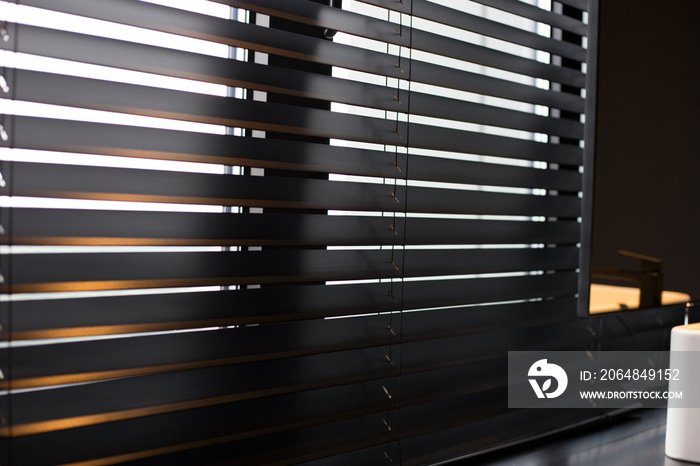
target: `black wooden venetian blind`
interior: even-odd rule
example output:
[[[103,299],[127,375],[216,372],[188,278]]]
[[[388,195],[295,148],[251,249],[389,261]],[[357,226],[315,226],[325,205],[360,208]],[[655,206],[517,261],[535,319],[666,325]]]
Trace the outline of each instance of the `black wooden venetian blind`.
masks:
[[[234,19],[135,0],[18,0],[22,18],[2,23],[2,55],[17,61],[3,69],[2,102],[26,105],[2,116],[2,259],[0,426],[3,464],[109,464],[132,461],[154,464],[426,464],[474,452],[562,425],[571,414],[539,416],[505,407],[505,350],[559,348],[590,338],[589,327],[575,321],[579,257],[588,22],[595,20],[586,0],[556,2],[384,0],[323,4],[307,0],[217,0],[230,8]],[[229,48],[222,54],[177,48],[175,35]],[[94,32],[70,28],[71,14],[92,21]],[[160,42],[137,39],[144,29],[168,34]],[[214,84],[211,91],[188,88],[183,81]],[[129,116],[126,121],[103,120],[105,112]],[[39,58],[55,67],[28,65],[27,57]],[[180,78],[171,85],[154,84],[162,76]],[[178,129],[176,121],[207,124]],[[73,116],[67,109],[97,110]],[[58,14],[41,23],[45,11]],[[133,26],[109,33],[114,25]]]

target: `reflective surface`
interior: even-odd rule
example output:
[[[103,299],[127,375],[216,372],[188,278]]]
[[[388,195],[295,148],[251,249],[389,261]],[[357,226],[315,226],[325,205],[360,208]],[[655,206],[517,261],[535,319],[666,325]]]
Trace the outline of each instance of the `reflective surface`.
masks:
[[[640,466],[682,466],[694,464],[671,459],[665,456],[664,447],[666,428],[666,409],[646,409],[630,413],[609,424],[551,442],[528,448],[512,454],[481,462],[469,463],[493,466],[517,465],[522,466],[625,466],[631,465]]]

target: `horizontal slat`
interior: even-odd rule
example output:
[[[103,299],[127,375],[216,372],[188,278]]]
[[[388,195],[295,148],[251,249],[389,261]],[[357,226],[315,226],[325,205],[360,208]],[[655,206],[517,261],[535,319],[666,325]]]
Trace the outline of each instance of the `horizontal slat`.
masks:
[[[105,0],[57,0],[48,5],[40,0],[27,0],[29,4],[36,1],[41,7],[137,26],[210,40],[234,46],[306,60],[323,61],[328,64],[354,69],[360,67],[359,54],[352,47],[293,33],[210,17],[132,0],[121,1],[119,8]],[[585,76],[577,71],[547,64],[420,30],[406,28],[402,36],[390,23],[328,8],[328,15],[338,15],[340,26],[350,19],[352,31],[370,38],[422,50],[530,76],[581,87],[585,84]],[[310,15],[319,14],[319,8],[308,2],[296,0],[296,15]],[[367,55],[374,56],[377,62],[392,58],[388,55],[375,53]],[[333,28],[338,25],[328,21],[326,16],[316,23]]]
[[[398,368],[390,364],[385,356],[393,349],[387,347],[372,348],[237,365],[235,372],[226,366],[137,377],[120,378],[97,383],[76,385],[56,389],[17,393],[12,396],[14,428],[0,427],[0,436],[21,436],[85,426],[223,404],[275,395],[388,378],[398,374]]]
[[[557,40],[515,27],[508,24],[490,20],[485,17],[475,15],[425,0],[413,0],[409,5],[400,3],[397,5],[389,0],[359,0],[363,2],[406,13],[450,26],[522,45],[580,61],[585,61],[586,51],[579,46]],[[562,17],[558,15],[547,14],[544,10],[539,20],[546,25],[550,20],[555,25],[562,23]],[[573,25],[578,31],[581,25],[574,23]]]
[[[12,284],[0,285],[0,291],[13,292],[68,291],[166,287],[177,286],[233,285],[387,278],[431,276],[540,270],[558,270],[575,269],[578,262],[578,249],[573,247],[539,249],[408,250],[403,253],[386,250],[363,250],[341,251],[315,250],[280,250],[224,252],[141,253],[25,254],[14,256],[9,272],[12,277]]]
[[[348,319],[318,320],[202,331],[185,333],[175,332],[162,335],[37,345],[13,348],[11,356],[12,371],[6,364],[1,367],[3,373],[12,373],[12,380],[0,381],[2,389],[64,384],[219,366],[230,366],[246,363],[377,346],[383,346],[398,343],[398,337],[388,329],[389,316],[373,315]],[[290,339],[288,335],[304,335],[304,339]],[[52,357],[46,358],[47,351]]]
[[[402,303],[405,309],[413,309],[561,296],[573,297],[577,289],[577,273],[558,273],[553,274],[518,277],[396,283],[375,283],[355,285],[316,286],[281,286],[268,288],[210,292],[52,299],[33,301],[17,301],[13,303],[12,339],[44,338],[137,332],[156,330],[254,324],[381,312],[398,311]],[[408,336],[413,339],[449,335],[449,325],[445,315],[451,311],[435,311],[435,324],[416,330],[428,314],[406,316]],[[479,321],[478,309],[471,309],[463,317],[472,316]],[[0,321],[8,322],[7,309],[1,309]]]
[[[402,438],[422,435],[432,432],[439,432],[452,427],[466,424],[471,422],[484,420],[502,413],[507,397],[507,387],[500,387],[475,393],[471,393],[461,397],[441,399],[418,405],[401,407]],[[437,417],[435,413],[441,413]]]
[[[412,277],[465,274],[476,273],[494,273],[508,271],[550,270],[574,270],[578,263],[579,249],[573,246],[554,248],[512,249],[422,250],[408,250],[404,252],[402,273],[406,277]],[[394,261],[400,266],[394,257]]]
[[[577,191],[581,189],[582,177],[578,171],[572,170],[544,170],[486,163],[472,163],[442,158],[409,156],[406,163],[407,169],[406,177],[413,180],[419,180],[462,183],[497,186],[527,187],[566,191]]]
[[[327,145],[261,138],[249,138],[73,121],[17,116],[7,120],[7,128],[12,128],[14,136],[14,147],[26,149],[60,151],[94,154],[223,164],[230,165],[391,178],[397,177],[417,180],[535,188],[574,191],[581,188],[581,174],[571,170],[546,170],[478,162],[400,154]]]
[[[391,381],[372,382],[296,393],[204,408],[74,429],[73,435],[65,435],[70,432],[60,431],[34,436],[19,437],[12,440],[19,464],[39,465],[66,464],[94,458],[111,458],[110,463],[152,457],[168,452],[172,453],[295,430],[321,424],[393,409],[397,401],[387,397],[381,385],[392,386]],[[37,438],[41,439],[44,448],[35,448]],[[90,443],[76,440],[90,438]]]
[[[168,253],[46,254],[14,256],[11,273],[13,283],[0,286],[0,291],[9,292],[74,291],[141,288],[159,288],[175,286],[202,286],[280,283],[399,277],[399,272],[391,263],[391,251],[352,251],[291,250],[283,251]],[[394,259],[400,265],[400,256]]]
[[[589,4],[589,0],[561,0],[561,2],[560,3],[585,11],[588,9]]]
[[[63,165],[48,165],[17,162],[13,164],[15,172],[12,179],[12,193],[17,196],[30,196],[131,201],[166,202],[197,204],[251,206],[264,207],[394,211],[405,207],[392,196],[393,186],[336,182],[308,179],[294,179],[268,176],[262,177],[237,176],[233,184],[231,175],[220,175]],[[395,193],[396,198],[405,200],[404,188],[398,188]],[[0,190],[3,194],[9,193],[10,187]]]
[[[0,189],[2,195],[11,192],[16,196],[28,196],[149,202],[169,202],[194,204],[374,211],[401,211],[405,209],[410,212],[578,217],[581,201],[575,196],[545,196],[522,194],[510,194],[450,189],[413,187],[294,178],[220,175],[66,165],[55,165],[14,162],[11,185]]]
[[[445,128],[422,125],[410,124],[404,131],[404,125],[399,124],[399,134],[405,135],[410,141],[410,145],[414,147],[459,152],[465,152],[488,155],[501,156],[566,164],[580,165],[582,159],[582,151],[578,146],[547,143],[540,143],[532,141]]]
[[[473,334],[492,331],[496,328],[502,329],[516,327],[521,329],[532,326],[543,325],[549,323],[570,321],[575,315],[576,299],[572,297],[540,301],[472,307],[466,307],[407,313],[402,315],[401,320],[403,341],[407,342],[441,338],[452,336]]]
[[[328,89],[328,76],[314,76],[295,70],[285,70],[283,75],[259,72],[260,66],[185,52],[91,36],[87,42],[84,35],[23,25],[14,26],[18,35],[18,50],[22,52],[114,67],[242,87],[252,87],[270,91],[305,95],[327,99],[328,92],[334,93],[334,101],[369,102],[375,105],[400,106],[390,94],[382,94],[378,101],[371,92],[365,97],[356,95],[352,90],[358,86],[350,83],[337,84],[333,79],[333,87]],[[583,112],[583,99],[579,96],[551,91],[477,74],[415,61],[412,66],[412,80],[462,90],[560,108],[579,112]],[[405,77],[391,61],[387,69],[393,77]],[[382,74],[381,69],[364,65],[360,71]],[[317,87],[305,86],[312,78]],[[5,48],[9,44],[2,42],[0,48]]]
[[[587,25],[584,23],[573,18],[545,10],[533,5],[522,2],[513,2],[509,0],[474,0],[475,2],[511,13],[545,23],[582,36],[587,34]]]
[[[403,218],[359,217],[294,214],[243,214],[191,213],[49,209],[15,209],[13,213],[13,229],[12,244],[57,245],[215,245],[238,246],[298,246],[471,244],[531,244],[535,243],[558,244],[573,244],[578,242],[580,225],[574,221],[544,222],[525,222],[412,218],[405,222]],[[0,243],[10,244],[9,236],[0,234]]]
[[[583,125],[575,120],[568,120],[549,117],[542,117],[523,112],[513,111],[487,105],[476,104],[447,98],[442,98],[420,93],[411,93],[401,92],[401,98],[409,101],[411,114],[430,116],[458,121],[463,121],[540,133],[556,135],[578,139],[583,139]]]
[[[570,272],[518,277],[463,280],[430,281],[414,283],[405,283],[403,291],[403,297],[404,309],[427,308],[431,307],[460,305],[476,303],[495,302],[552,297],[563,297],[572,296],[577,293],[577,281],[578,274]]]
[[[387,460],[383,453],[396,440],[397,434],[389,430],[383,422],[387,416],[378,414],[301,430],[291,435],[286,434],[274,435],[250,441],[231,443],[199,450],[192,450],[179,454],[147,459],[132,463],[135,466],[141,465],[150,466],[169,466],[173,464],[197,464],[204,457],[215,464],[229,464],[243,466],[262,464],[297,465],[306,461],[351,452],[355,450],[380,445],[383,449],[379,450],[381,455],[368,465],[385,463]],[[270,452],[270,445],[275,445],[274,451]]]
[[[127,126],[17,116],[6,121],[14,128],[15,147],[33,149],[183,161],[326,173],[334,173],[380,177],[394,177],[401,174],[393,163],[397,158],[396,154],[389,152],[374,151],[293,141],[283,141],[265,138],[249,138]],[[398,165],[405,168],[405,155],[398,154]]]
[[[357,116],[323,110],[189,93],[73,77],[26,71],[18,71],[15,99],[43,103],[117,112],[255,129],[394,145],[405,145],[410,137],[410,146],[429,149],[436,149],[564,163],[578,163],[581,159],[581,149],[575,146],[552,144],[425,125],[400,123],[390,120]]]
[[[579,348],[586,348],[588,343],[595,341],[595,331],[591,332],[589,323],[585,321],[572,321],[565,323],[559,323],[528,328],[525,333],[520,328],[499,330],[492,332],[407,343],[402,344],[402,374],[421,372],[454,366],[471,364],[486,360],[505,357],[508,351],[527,351],[541,349],[544,341],[550,350],[573,350]],[[502,344],[508,342],[507,348]]]
[[[425,372],[403,375],[401,379],[402,383],[401,389],[402,407],[423,405],[435,401],[461,397],[507,386],[508,372],[507,358],[495,358],[467,365],[451,367]]]
[[[503,215],[519,215],[523,213],[530,215],[556,216],[574,218],[580,216],[580,200],[574,196],[537,196],[451,190],[442,190],[438,188],[408,188],[407,193],[407,206],[408,212],[432,212],[434,208],[439,213],[469,213]]]

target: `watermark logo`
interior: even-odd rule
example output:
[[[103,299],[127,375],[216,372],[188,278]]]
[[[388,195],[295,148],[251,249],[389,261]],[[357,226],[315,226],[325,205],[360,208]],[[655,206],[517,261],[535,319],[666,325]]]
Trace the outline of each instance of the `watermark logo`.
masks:
[[[535,377],[528,379],[538,398],[556,398],[563,394],[568,384],[568,378],[566,373],[560,366],[547,362],[547,359],[540,359],[531,366],[528,372],[528,377]],[[555,391],[548,392],[552,387],[552,379],[556,380],[557,383]],[[542,380],[542,385],[538,382],[538,378]]]

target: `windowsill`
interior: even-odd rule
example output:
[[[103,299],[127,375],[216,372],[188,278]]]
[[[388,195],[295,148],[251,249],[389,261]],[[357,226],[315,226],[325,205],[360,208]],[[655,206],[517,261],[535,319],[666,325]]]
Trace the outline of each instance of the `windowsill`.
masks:
[[[596,314],[631,309],[639,307],[640,288],[595,284],[591,284],[590,301],[589,309],[591,314]],[[690,295],[684,293],[671,291],[663,291],[662,296],[662,305],[681,304],[691,301]]]

